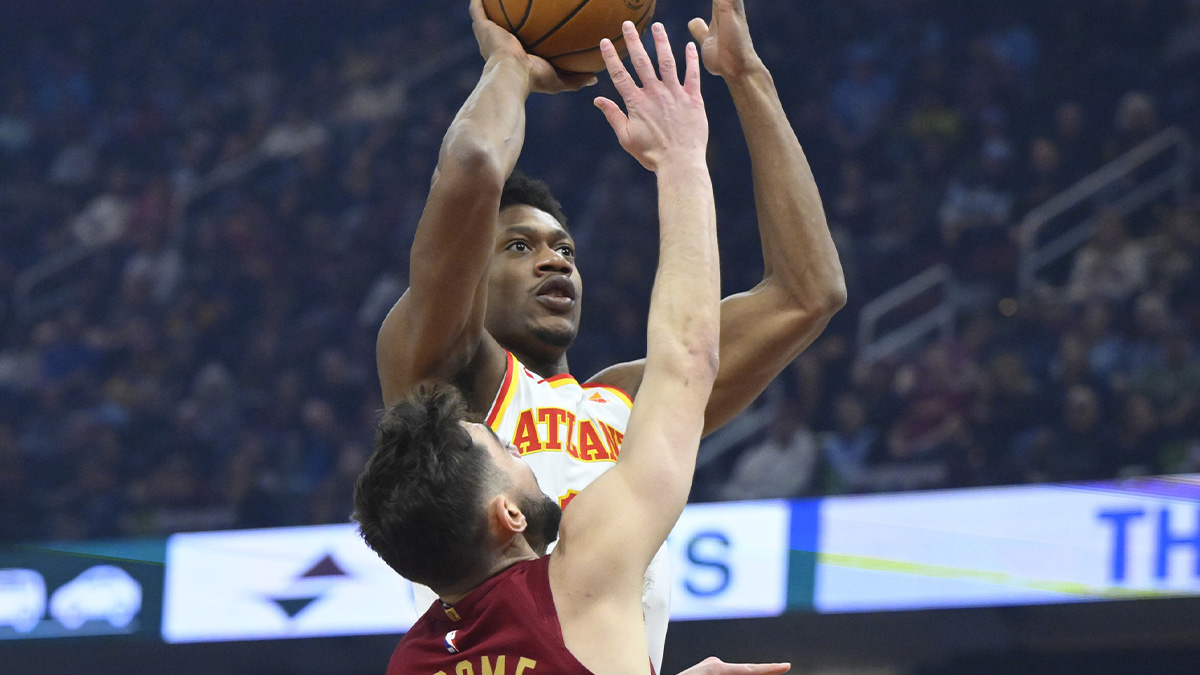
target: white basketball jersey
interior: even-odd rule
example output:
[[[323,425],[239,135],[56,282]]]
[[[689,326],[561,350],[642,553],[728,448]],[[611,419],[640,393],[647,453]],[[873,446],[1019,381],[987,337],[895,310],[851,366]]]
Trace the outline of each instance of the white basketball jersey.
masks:
[[[558,501],[565,509],[572,498],[603,473],[615,466],[632,407],[631,397],[618,388],[596,384],[581,384],[567,373],[543,379],[526,368],[509,352],[506,373],[486,421],[501,439],[508,439],[531,467],[543,492]],[[643,602],[650,656],[656,672],[660,672],[669,614],[670,586],[669,564],[665,543],[655,556],[647,571]]]

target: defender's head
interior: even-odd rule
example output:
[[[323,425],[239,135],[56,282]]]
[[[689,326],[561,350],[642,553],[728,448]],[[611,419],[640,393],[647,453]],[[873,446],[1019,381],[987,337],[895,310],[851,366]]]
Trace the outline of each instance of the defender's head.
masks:
[[[556,503],[541,492],[530,468],[510,445],[502,444],[488,426],[468,421],[463,400],[457,390],[447,385],[420,386],[413,395],[386,409],[378,426],[374,452],[357,481],[354,493],[354,518],[366,543],[398,574],[437,590],[453,588],[488,569],[505,550],[526,545],[540,556],[557,536],[561,512]]]
[[[505,348],[548,361],[557,360],[573,341],[578,331],[582,293],[581,277],[575,266],[575,243],[566,229],[566,219],[559,204],[545,183],[515,171],[504,185],[488,282],[486,329]]]

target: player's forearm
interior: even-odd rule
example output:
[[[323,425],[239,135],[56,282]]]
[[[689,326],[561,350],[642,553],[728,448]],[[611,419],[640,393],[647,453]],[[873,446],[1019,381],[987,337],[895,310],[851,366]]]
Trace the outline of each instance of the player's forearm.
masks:
[[[529,89],[529,72],[514,58],[494,57],[487,62],[477,86],[456,116],[444,138],[426,205],[417,228],[410,256],[409,289],[385,319],[377,341],[377,360],[385,401],[395,399],[419,379],[444,378],[461,366],[477,346],[482,323],[479,293],[494,243],[494,226],[504,182],[516,162],[523,141],[525,120],[524,105]]]
[[[804,309],[830,314],[845,304],[845,283],[837,252],[830,235],[822,202],[808,161],[782,107],[772,77],[767,69],[756,62],[756,66],[736,76],[726,79],[738,113],[751,157],[754,190],[767,279],[782,285]]]
[[[665,163],[657,172],[660,227],[660,259],[652,294],[649,316],[646,372],[669,370],[679,376],[710,388],[716,369],[720,315],[719,304],[720,281],[714,206],[711,180],[703,155],[689,156]]]
[[[490,171],[489,177],[502,183],[514,168],[523,146],[525,130],[525,103],[530,91],[530,72],[516,58],[498,54],[487,61],[479,82],[452,122],[443,142],[439,158],[439,169],[448,166],[462,167],[474,171]]]

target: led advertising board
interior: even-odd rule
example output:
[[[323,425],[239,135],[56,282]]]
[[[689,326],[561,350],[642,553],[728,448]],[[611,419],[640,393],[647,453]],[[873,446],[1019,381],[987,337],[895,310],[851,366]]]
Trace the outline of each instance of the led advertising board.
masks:
[[[127,540],[123,541],[13,546],[0,549],[0,639],[57,638],[107,636],[125,636],[158,637],[162,602],[164,542],[160,540]]]
[[[1200,594],[1200,476],[1179,476],[1072,485],[1043,485],[825,499],[820,505],[813,604],[818,611],[827,612],[1055,603]]]

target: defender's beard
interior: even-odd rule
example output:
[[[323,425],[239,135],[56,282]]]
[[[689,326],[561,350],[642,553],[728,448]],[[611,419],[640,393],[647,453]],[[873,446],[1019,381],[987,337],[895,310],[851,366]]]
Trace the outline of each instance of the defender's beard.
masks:
[[[526,540],[536,553],[540,556],[545,555],[549,545],[557,539],[562,513],[556,501],[540,492],[537,497],[529,496],[523,496],[520,501],[520,508],[525,515],[528,524],[525,533]]]

